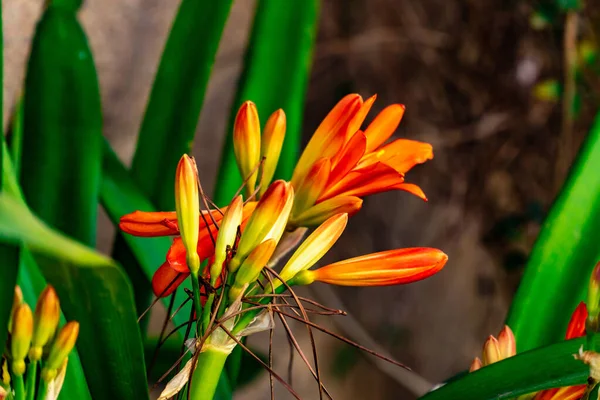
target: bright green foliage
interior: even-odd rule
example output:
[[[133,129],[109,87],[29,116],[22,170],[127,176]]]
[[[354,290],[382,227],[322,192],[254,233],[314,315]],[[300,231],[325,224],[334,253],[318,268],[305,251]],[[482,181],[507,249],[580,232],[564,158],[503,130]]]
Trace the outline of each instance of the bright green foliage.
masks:
[[[47,223],[74,238],[89,245],[95,245],[98,194],[101,170],[102,120],[98,82],[92,57],[85,35],[75,17],[74,11],[50,6],[45,12],[37,27],[27,71],[24,106],[24,129],[21,174],[21,182],[24,194],[31,209]]]
[[[582,362],[574,359],[573,354],[577,353],[579,348],[585,343],[585,337],[573,340],[566,341],[517,355],[485,367],[477,371],[459,377],[447,383],[440,388],[422,397],[421,400],[438,400],[457,399],[466,400],[511,399],[521,395],[549,388],[567,386],[586,383],[590,368]],[[595,335],[594,340],[596,344],[600,343],[600,335]]]
[[[513,301],[507,323],[512,329],[515,335],[519,351],[525,351],[561,340],[565,331],[571,314],[579,302],[585,299],[590,273],[600,257],[600,248],[597,241],[600,236],[600,166],[600,113],[594,123],[565,184],[543,225],[542,230],[533,250],[518,291]]]
[[[319,0],[295,1],[259,0],[242,76],[232,111],[230,128],[228,130],[215,193],[215,202],[220,205],[228,203],[241,185],[242,179],[238,171],[233,150],[232,133],[233,121],[240,105],[247,99],[256,103],[261,123],[264,125],[270,114],[280,108],[286,113],[287,131],[275,178],[289,179],[297,160],[301,137],[302,117],[318,20]]]

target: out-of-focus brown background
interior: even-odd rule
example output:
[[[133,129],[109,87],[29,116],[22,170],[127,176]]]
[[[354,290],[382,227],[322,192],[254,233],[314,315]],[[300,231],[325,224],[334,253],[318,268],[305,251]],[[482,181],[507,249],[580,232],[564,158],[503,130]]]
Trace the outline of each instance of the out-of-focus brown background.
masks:
[[[339,299],[378,344],[434,384],[468,367],[487,335],[496,333],[501,327],[529,251],[562,177],[556,173],[558,162],[570,163],[573,155],[558,151],[566,139],[576,149],[580,144],[597,103],[589,92],[583,92],[581,112],[568,136],[561,138],[561,105],[557,102],[538,100],[531,95],[534,85],[548,78],[562,79],[564,58],[561,19],[556,27],[540,31],[532,28],[529,20],[537,1],[447,0],[323,0],[320,25],[306,107],[304,131],[307,138],[333,105],[346,93],[378,94],[375,111],[394,101],[406,104],[407,113],[396,136],[428,141],[434,145],[436,159],[412,170],[407,179],[422,186],[430,199],[427,204],[403,192],[376,195],[366,200],[362,211],[352,219],[347,231],[328,259],[334,260],[380,250],[410,246],[434,246],[445,250],[451,259],[443,271],[431,279],[404,287],[335,289]],[[131,160],[135,139],[158,61],[179,1],[149,0],[88,0],[80,15],[94,53],[102,90],[106,134],[124,161]],[[225,32],[198,127],[195,151],[205,188],[214,186],[218,160],[255,5],[253,0],[236,0]],[[322,335],[317,335],[325,382],[336,399],[387,399],[412,398],[395,380],[352,349]],[[5,118],[9,117],[22,85],[30,42],[43,0],[7,0],[3,1],[5,34]],[[295,368],[294,386],[306,399],[317,399],[316,386],[298,361]],[[268,381],[265,374],[239,394],[240,399],[268,398]],[[288,350],[284,337],[277,338],[276,370],[286,376]],[[101,248],[108,252],[114,232],[108,223],[101,233]],[[304,328],[296,326],[302,344],[309,348]],[[580,31],[585,33],[587,20],[581,20]],[[277,398],[288,398],[280,386]],[[339,332],[340,327],[320,320]],[[257,347],[264,337],[252,340]]]

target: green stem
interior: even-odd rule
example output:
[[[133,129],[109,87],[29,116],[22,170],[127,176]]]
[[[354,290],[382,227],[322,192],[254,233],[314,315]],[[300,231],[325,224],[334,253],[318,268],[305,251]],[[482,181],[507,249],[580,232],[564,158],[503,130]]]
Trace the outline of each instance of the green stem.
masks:
[[[225,362],[229,354],[214,348],[210,348],[205,351],[200,353],[196,367],[193,372],[191,384],[189,388],[190,394],[190,399],[195,400],[213,400]]]
[[[46,396],[48,388],[48,384],[44,379],[40,379],[37,395],[37,400],[44,400]]]
[[[206,332],[208,329],[211,317],[212,303],[213,305],[215,295],[214,293],[210,293],[205,304],[203,313],[202,318],[203,328],[203,332]]]
[[[202,314],[202,308],[200,294],[199,282],[197,273],[192,273],[192,279],[193,299],[193,303],[195,308],[196,314],[197,319],[201,318]],[[198,336],[201,336],[201,324],[197,322],[197,332]]]
[[[38,361],[31,361],[31,362],[27,370],[26,377],[26,400],[35,400],[35,388],[36,380],[38,365]]]
[[[21,375],[17,376],[13,376],[14,387],[15,395],[15,399],[18,400],[25,400],[25,389],[23,377],[24,376]]]

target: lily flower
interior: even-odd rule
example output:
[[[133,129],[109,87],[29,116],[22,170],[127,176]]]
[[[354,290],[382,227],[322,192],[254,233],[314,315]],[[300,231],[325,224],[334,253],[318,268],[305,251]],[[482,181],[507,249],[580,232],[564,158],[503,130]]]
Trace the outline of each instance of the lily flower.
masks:
[[[375,99],[375,95],[365,101],[357,94],[352,94],[345,97],[336,105],[319,126],[302,154],[294,171],[291,182],[294,187],[298,201],[294,208],[291,220],[291,226],[311,226],[318,225],[332,215],[342,212],[352,215],[358,211],[362,204],[360,198],[375,193],[392,190],[405,190],[425,200],[426,196],[418,186],[404,182],[405,175],[412,167],[433,158],[432,146],[427,143],[404,139],[398,139],[386,144],[385,143],[392,135],[401,121],[405,108],[402,104],[392,104],[379,113],[364,131],[359,130]],[[328,207],[323,206],[329,201]]]
[[[305,285],[317,281],[343,286],[384,286],[410,283],[424,279],[440,271],[444,266],[448,258],[446,254],[437,249],[429,248],[406,248],[375,253],[357,257],[327,265],[316,270],[304,270],[298,273],[292,280],[293,284]]]

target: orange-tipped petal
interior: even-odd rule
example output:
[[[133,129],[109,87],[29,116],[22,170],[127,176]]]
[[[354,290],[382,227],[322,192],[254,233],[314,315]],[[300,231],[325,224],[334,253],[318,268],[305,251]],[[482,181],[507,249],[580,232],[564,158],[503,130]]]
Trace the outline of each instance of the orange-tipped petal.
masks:
[[[152,287],[154,294],[158,297],[166,297],[173,293],[177,288],[190,275],[189,270],[185,272],[179,272],[170,267],[169,262],[164,262],[154,274],[152,280]]]
[[[200,266],[200,261],[195,252],[197,246],[200,226],[199,219],[200,219],[199,200],[198,175],[195,161],[187,155],[183,155],[180,160],[176,170],[175,187],[175,197],[176,209],[181,238],[185,247],[188,252],[188,258],[187,263],[192,273],[197,272]]]
[[[433,159],[433,150],[432,145],[428,143],[404,139],[397,139],[373,153],[378,161],[383,162],[401,173],[406,173],[416,165],[424,163],[428,160]],[[359,168],[370,160],[366,159],[359,162]]]
[[[279,109],[270,116],[265,126],[261,140],[261,157],[265,159],[262,169],[262,174],[260,184],[260,195],[265,193],[275,173],[286,132],[286,117],[283,110]]]
[[[297,227],[313,227],[319,225],[332,216],[341,213],[345,213],[351,216],[358,212],[362,206],[363,200],[358,197],[352,196],[338,196],[333,198],[320,202],[292,219],[290,222],[290,226]]]
[[[497,339],[490,335],[484,344],[483,351],[483,365],[489,365],[502,360],[499,343]]]
[[[273,238],[277,241],[283,232],[293,203],[293,187],[288,183],[281,180],[277,180],[271,184],[256,206],[254,211],[246,224],[239,242],[236,255],[231,261],[229,265],[232,271],[235,271],[241,263],[255,247],[263,241],[269,238]]]
[[[344,286],[383,286],[410,283],[424,279],[440,271],[446,263],[448,256],[439,250],[431,248],[407,248],[374,253],[334,263],[313,271],[302,271],[299,275],[306,274],[302,279],[309,283],[315,280],[327,283]]]
[[[404,114],[405,109],[404,105],[398,104],[393,104],[382,110],[369,125],[365,131],[365,134],[367,138],[367,145],[366,152],[368,153],[376,149],[392,136],[392,135],[397,128]]]
[[[355,167],[363,156],[365,152],[366,144],[366,137],[362,131],[357,131],[350,139],[336,156],[335,162],[332,165],[332,170],[329,176],[327,187],[332,187]]]
[[[469,372],[473,372],[482,368],[482,361],[477,357],[476,357],[471,364],[469,370]]]
[[[346,213],[334,215],[318,227],[300,246],[281,270],[280,275],[283,281],[287,281],[293,278],[299,272],[311,267],[325,255],[337,241],[343,232],[347,224],[348,216]]]
[[[353,136],[361,127],[365,119],[377,97],[377,95],[374,95],[364,101],[364,102],[348,124],[346,137],[349,138]]]
[[[360,197],[388,190],[391,188],[404,182],[404,176],[392,168],[383,163],[379,162],[370,166],[363,168],[354,170],[350,172],[335,185],[324,192],[319,198],[319,202],[329,199],[336,196],[355,196]]]
[[[511,329],[507,325],[506,324],[500,333],[499,332],[498,338],[498,342],[500,353],[501,359],[505,359],[514,356],[516,353],[516,341],[513,333]]]
[[[406,183],[403,182],[393,186],[390,188],[388,188],[388,190],[392,190],[392,189],[405,191],[414,195],[420,198],[424,201],[428,201],[428,200],[425,194],[422,189],[418,186],[414,184]]]
[[[235,118],[233,137],[234,152],[239,169],[243,179],[247,181],[246,185],[250,194],[254,191],[258,172],[257,169],[260,159],[261,149],[260,124],[257,110],[254,102],[246,101],[240,108]]]
[[[123,231],[132,235],[144,237],[150,237],[174,235],[179,234],[176,212],[150,212],[137,211],[125,215],[120,218],[119,228]]]
[[[569,323],[567,329],[565,339],[567,340],[580,337],[585,336],[586,328],[586,321],[588,317],[588,311],[585,303],[581,301],[575,310],[572,315]]]
[[[577,385],[575,386],[570,386],[566,387],[549,389],[541,391],[537,393],[533,400],[577,400],[581,399],[585,392],[587,385]]]
[[[295,191],[295,197],[291,215],[297,215],[314,205],[317,200],[325,188],[327,184],[331,168],[331,163],[329,159],[325,158],[317,161],[305,177],[302,183]]]
[[[294,188],[298,188],[305,176],[316,161],[320,158],[331,158],[339,151],[345,142],[346,138],[346,131],[349,123],[362,106],[362,98],[357,94],[352,94],[344,97],[330,112],[316,130],[301,156],[294,171],[291,182]]]

